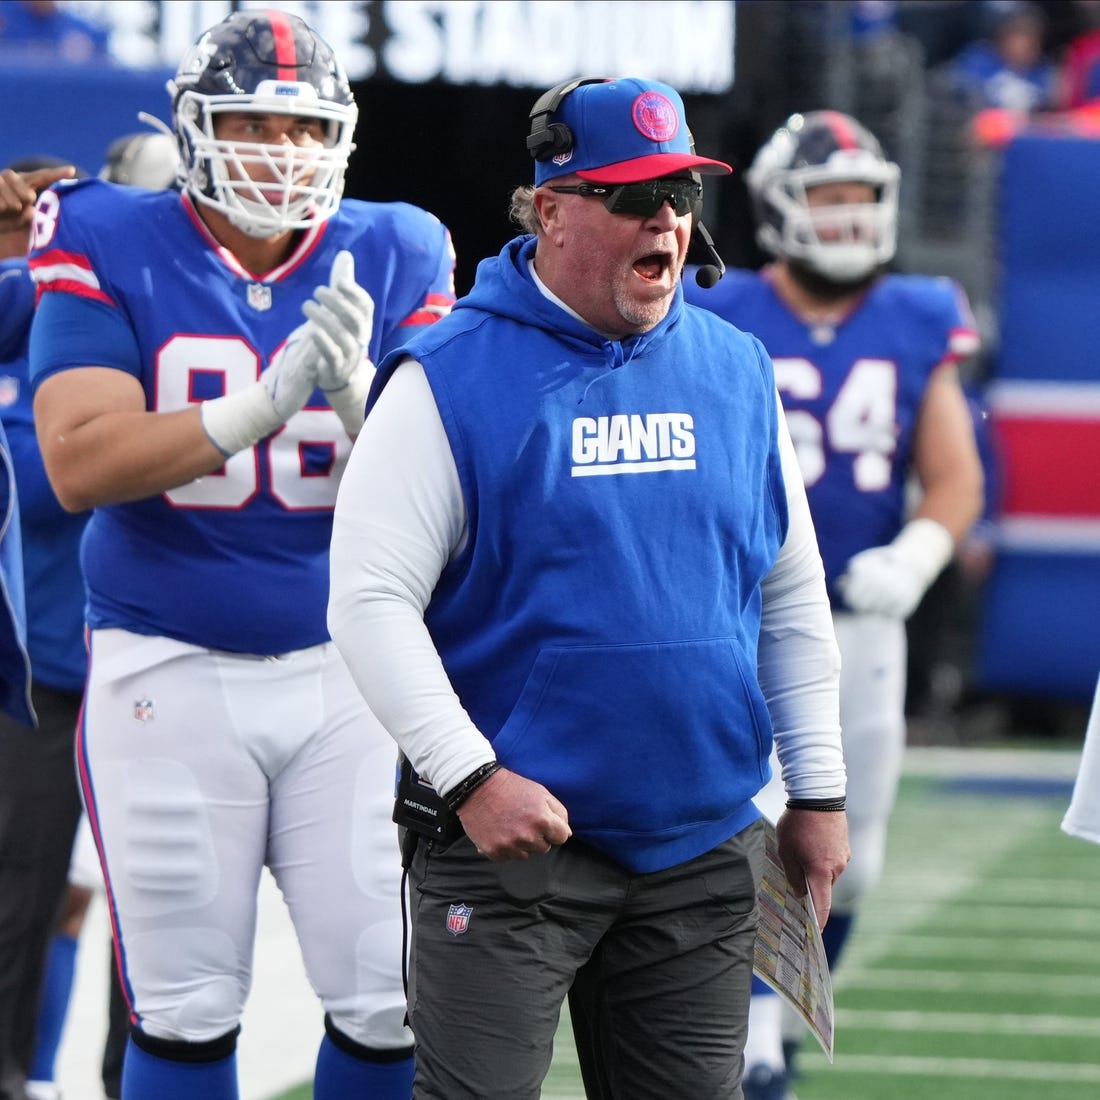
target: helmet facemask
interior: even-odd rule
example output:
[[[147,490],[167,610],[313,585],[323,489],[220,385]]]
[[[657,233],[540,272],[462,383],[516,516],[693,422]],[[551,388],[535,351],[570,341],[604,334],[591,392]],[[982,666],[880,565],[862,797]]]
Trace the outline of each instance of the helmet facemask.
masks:
[[[289,113],[285,97],[273,102],[259,93],[254,96],[207,96],[184,91],[176,106],[176,123],[184,150],[189,152],[186,188],[198,202],[225,215],[230,223],[252,237],[263,238],[320,223],[336,212],[342,195],[356,117],[356,108],[319,101],[310,85],[298,85],[303,94],[292,102],[297,109]],[[274,145],[218,139],[214,133],[217,113],[241,111],[318,118],[326,124],[324,144],[299,147],[289,143]],[[249,169],[259,167],[259,181],[252,181]]]
[[[877,139],[855,120],[834,110],[792,116],[759,151],[745,176],[758,217],[757,239],[765,250],[840,286],[863,282],[894,257],[896,249],[900,169],[885,158]],[[871,187],[875,201],[812,207],[807,194],[817,186],[850,182]]]
[[[778,175],[764,185],[760,198],[779,215],[760,226],[760,243],[774,254],[801,261],[824,277],[841,282],[856,282],[892,259],[896,251],[899,171],[896,165],[883,162],[863,152],[835,153],[827,165],[795,169]],[[810,207],[806,191],[818,185],[845,180],[868,183],[878,195],[874,202]]]
[[[261,239],[316,225],[336,213],[340,201],[358,113],[346,74],[330,47],[299,16],[273,11],[236,11],[201,36],[182,61],[174,78],[168,83],[186,190],[197,202],[224,215],[237,229]],[[229,112],[319,120],[323,126],[323,141],[299,146],[283,139],[271,144],[216,138],[217,116]],[[257,171],[259,181],[249,179],[249,169]]]

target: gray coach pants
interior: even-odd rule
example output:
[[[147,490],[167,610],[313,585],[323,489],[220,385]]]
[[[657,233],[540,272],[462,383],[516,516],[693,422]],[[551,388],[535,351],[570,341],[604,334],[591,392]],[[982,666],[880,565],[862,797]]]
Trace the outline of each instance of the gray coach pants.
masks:
[[[413,940],[408,1008],[417,1046],[415,1100],[536,1100],[549,1067],[562,1003],[568,996],[587,1095],[592,1100],[739,1100],[756,925],[755,896],[763,858],[763,827],[757,822],[707,854],[662,872],[634,874],[578,841],[525,861],[490,863],[463,837],[447,848],[421,843],[411,867]]]
[[[75,758],[75,734],[81,701],[81,692],[60,691],[34,683],[31,694],[40,724],[36,730],[21,725],[6,715],[0,715],[0,1100],[24,1100],[23,1084],[34,1050],[38,1006],[47,952],[65,892],[74,837],[81,810]]]

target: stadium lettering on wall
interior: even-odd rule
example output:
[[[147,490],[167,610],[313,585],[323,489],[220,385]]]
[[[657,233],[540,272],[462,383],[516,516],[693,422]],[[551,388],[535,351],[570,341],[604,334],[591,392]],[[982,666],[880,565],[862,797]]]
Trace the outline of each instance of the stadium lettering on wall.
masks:
[[[350,0],[342,3],[270,0],[204,0],[200,3],[183,3],[178,0],[133,0],[128,4],[91,0],[80,5],[82,13],[111,27],[111,52],[121,64],[142,67],[171,66],[205,28],[233,10],[274,7],[303,16],[334,46],[353,82],[374,78],[414,84],[437,82],[458,85],[498,85],[545,88],[559,81],[564,73],[606,73],[643,72],[689,93],[722,93],[734,83],[735,0],[681,0],[666,4],[650,0],[627,4],[615,0]]]

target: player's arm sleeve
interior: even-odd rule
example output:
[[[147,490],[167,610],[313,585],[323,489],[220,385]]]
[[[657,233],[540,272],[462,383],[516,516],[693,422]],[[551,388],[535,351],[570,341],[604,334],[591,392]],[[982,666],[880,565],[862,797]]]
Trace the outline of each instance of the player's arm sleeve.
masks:
[[[476,768],[495,759],[491,745],[472,722],[453,689],[423,618],[440,574],[466,537],[466,510],[453,455],[426,377],[420,364],[409,359],[396,369],[372,408],[343,475],[335,509],[331,550],[329,629],[367,703],[416,768],[439,791],[449,790]]]
[[[122,311],[113,305],[60,291],[47,291],[41,295],[31,329],[29,357],[32,384],[36,387],[48,377],[62,370],[90,366],[103,366],[122,370],[136,377],[140,376],[140,351],[133,331]]]
[[[406,342],[416,330],[432,324],[450,313],[456,299],[454,280],[456,259],[449,231],[437,218],[422,209],[395,203],[398,208],[395,225],[397,258],[396,287],[381,323],[375,318],[379,344],[376,362],[380,362],[392,351]]]
[[[447,228],[433,218],[436,237],[433,252],[435,260],[434,270],[430,270],[426,288],[413,309],[398,325],[398,334],[401,339],[407,339],[410,330],[432,324],[450,312],[456,297],[454,279],[456,258],[451,237]],[[425,266],[431,269],[430,259]]]
[[[777,400],[780,454],[789,512],[788,533],[774,566],[762,584],[762,611],[758,653],[758,676],[772,719],[777,752],[788,797],[829,798],[845,794],[845,771],[840,737],[839,704],[840,655],[834,631],[821,560],[800,469],[781,408]]]
[[[947,301],[945,308],[947,339],[944,359],[957,364],[976,357],[980,349],[981,342],[979,329],[966,293],[962,286],[954,280],[947,280]]]

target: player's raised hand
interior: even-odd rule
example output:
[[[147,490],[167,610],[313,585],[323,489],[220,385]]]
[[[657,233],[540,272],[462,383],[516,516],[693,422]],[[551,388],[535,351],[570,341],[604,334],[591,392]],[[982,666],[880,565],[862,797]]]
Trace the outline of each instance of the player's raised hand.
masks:
[[[368,292],[355,282],[354,256],[346,250],[338,253],[333,263],[329,284],[317,287],[312,298],[303,304],[303,312],[316,327],[314,334],[321,360],[318,370],[318,379],[322,389],[329,391],[339,389],[346,384],[365,356],[373,327],[374,302]]]
[[[314,333],[307,322],[294,330],[285,344],[273,358],[268,368],[261,376],[261,381],[266,387],[279,422],[283,423],[302,408],[319,383],[318,363],[316,359]]]
[[[203,403],[201,407],[202,423],[208,437],[221,452],[228,456],[253,445],[273,432],[303,407],[318,384],[318,358],[311,324],[307,322],[295,329],[258,380],[244,389]]]
[[[318,354],[318,383],[350,435],[356,435],[363,423],[366,399],[374,373],[367,351],[373,328],[374,303],[369,293],[355,282],[354,258],[349,251],[340,251],[334,260],[328,284],[317,288],[313,297],[303,305],[303,311],[313,326],[312,334]]]
[[[33,217],[33,210],[39,192],[58,180],[75,177],[75,169],[72,165],[38,169],[24,174],[7,168],[0,172],[0,233],[26,229]]]

